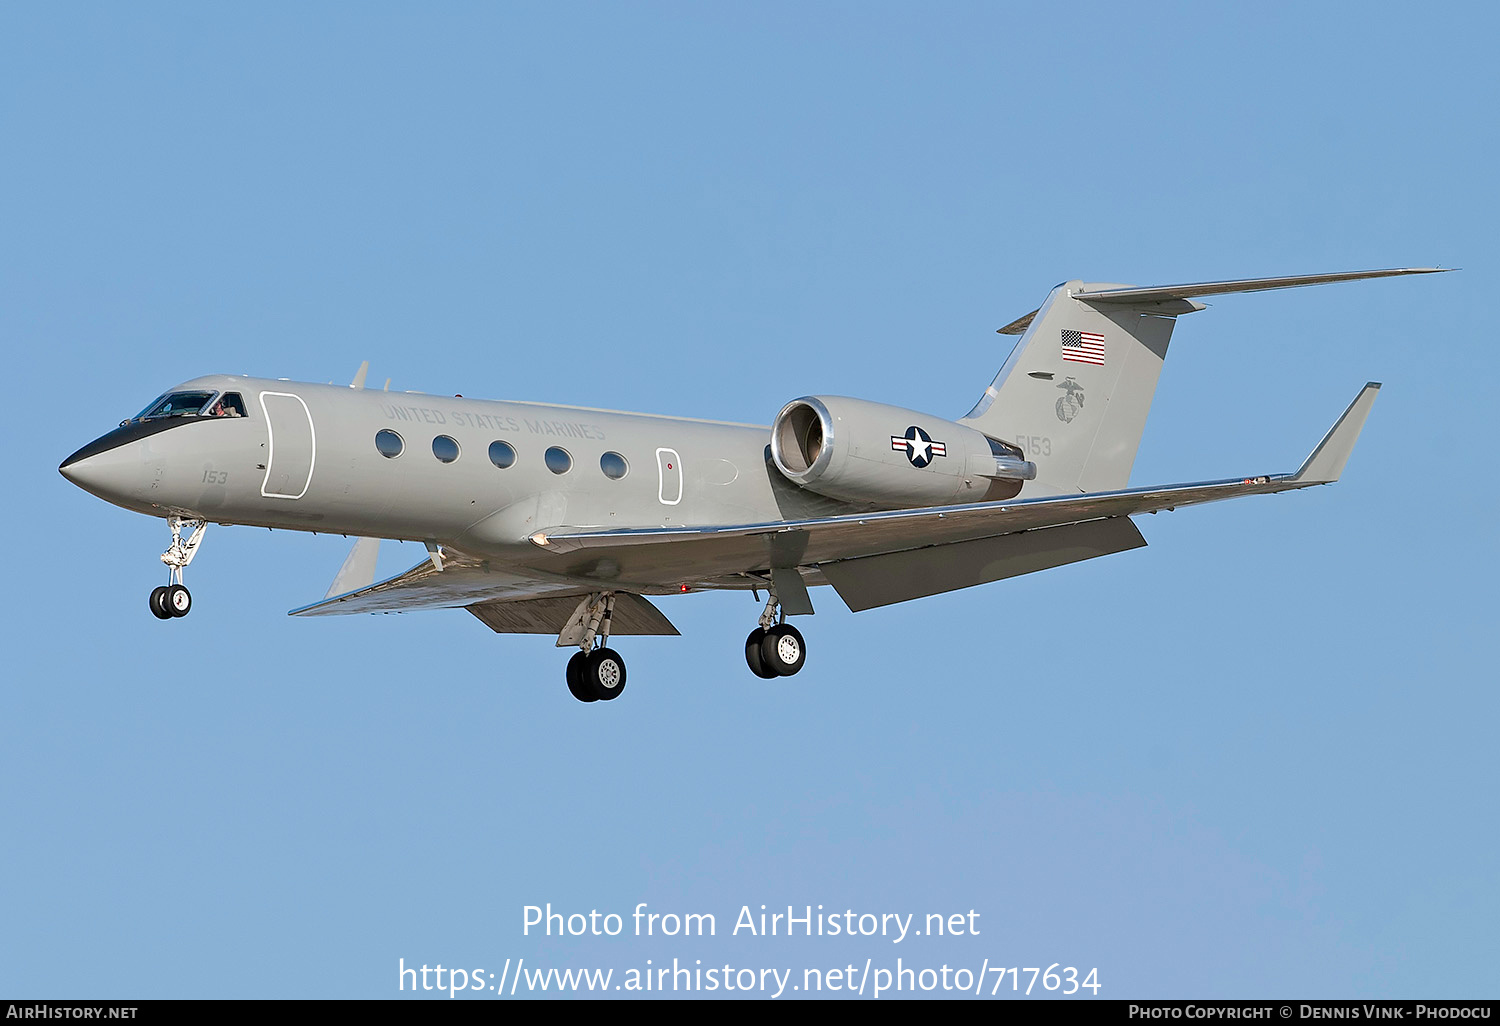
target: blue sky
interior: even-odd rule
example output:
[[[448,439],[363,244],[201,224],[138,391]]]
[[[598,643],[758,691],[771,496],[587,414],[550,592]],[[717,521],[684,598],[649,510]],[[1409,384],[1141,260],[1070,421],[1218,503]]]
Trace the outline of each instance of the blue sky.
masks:
[[[6,533],[13,544],[0,620],[10,660],[0,700],[0,993],[31,996],[397,997],[397,962],[637,969],[676,959],[746,967],[1069,965],[1098,968],[1102,997],[1496,996],[1495,619],[1495,371],[1487,298],[1496,272],[1494,10],[1486,5],[911,4],[452,5],[8,5],[0,16],[0,332],[11,381]],[[744,596],[695,595],[662,603],[683,638],[622,640],[631,691],[609,707],[577,705],[550,639],[496,636],[463,612],[303,621],[282,614],[322,595],[348,548],[340,538],[213,528],[191,570],[193,616],[163,625],[146,610],[166,527],[99,502],[56,474],[58,461],[178,380],[215,371],[346,382],[363,359],[396,389],[561,402],[763,423],[799,394],[850,394],[956,418],[970,408],[1011,341],[992,333],[1069,277],[1146,284],[1416,264],[1463,267],[1459,274],[1223,298],[1179,325],[1132,480],[1135,485],[1292,470],[1366,379],[1386,384],[1339,486],[1142,518],[1149,549],[855,616],[819,591],[800,676],[761,683],[744,666],[740,647],[759,610]],[[727,935],[741,905],[884,913],[981,912],[979,937],[785,939]],[[716,914],[716,938],[524,937],[524,905]],[[422,553],[388,543],[381,569],[400,570]]]

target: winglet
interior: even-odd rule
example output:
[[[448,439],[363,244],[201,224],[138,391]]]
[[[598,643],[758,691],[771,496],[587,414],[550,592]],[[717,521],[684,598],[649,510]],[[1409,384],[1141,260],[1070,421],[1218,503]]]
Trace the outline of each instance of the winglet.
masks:
[[[1380,383],[1370,381],[1361,391],[1304,462],[1302,466],[1293,477],[1294,481],[1310,484],[1332,483],[1337,481],[1352,451],[1380,387]]]
[[[325,600],[370,586],[374,583],[379,543],[379,538],[362,537],[357,540],[326,594]]]

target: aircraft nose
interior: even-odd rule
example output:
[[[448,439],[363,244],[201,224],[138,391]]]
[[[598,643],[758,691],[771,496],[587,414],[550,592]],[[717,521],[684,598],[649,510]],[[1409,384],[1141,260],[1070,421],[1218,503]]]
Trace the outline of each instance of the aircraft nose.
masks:
[[[68,457],[59,467],[59,472],[70,482],[99,497],[111,501],[116,501],[129,495],[136,489],[141,471],[140,463],[129,450],[130,446],[117,446],[100,451],[91,443]]]

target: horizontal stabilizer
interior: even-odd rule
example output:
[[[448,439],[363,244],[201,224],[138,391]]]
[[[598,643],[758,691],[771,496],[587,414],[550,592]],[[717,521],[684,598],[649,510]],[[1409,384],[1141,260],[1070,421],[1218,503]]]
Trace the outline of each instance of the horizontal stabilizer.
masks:
[[[1040,307],[1020,317],[997,330],[998,334],[1019,335],[1023,334],[1040,311]]]
[[[1156,313],[1175,315],[1203,309],[1202,304],[1191,302],[1196,297],[1260,291],[1385,277],[1446,272],[1453,269],[1437,268],[1398,268],[1389,269],[1195,283],[1147,287],[1125,286],[1089,289],[1071,293],[1071,298],[1097,306],[1124,305],[1145,307]],[[1000,334],[1023,335],[1041,311],[1037,308],[996,330]]]
[[[1073,298],[1096,305],[1157,303],[1173,300],[1186,300],[1198,297],[1269,290],[1386,277],[1418,274],[1441,273],[1451,269],[1437,268],[1399,268],[1389,269],[1236,280],[1149,287],[1124,287],[1074,293]]]

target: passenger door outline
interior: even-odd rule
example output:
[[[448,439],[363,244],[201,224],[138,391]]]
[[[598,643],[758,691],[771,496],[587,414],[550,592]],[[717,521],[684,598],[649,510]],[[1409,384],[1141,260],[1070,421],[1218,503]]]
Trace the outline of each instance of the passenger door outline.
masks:
[[[316,440],[313,419],[305,401],[295,393],[262,391],[258,397],[266,420],[268,434],[266,472],[261,488],[261,496],[270,498],[299,499],[305,495],[310,485],[316,458]],[[277,469],[276,432],[278,422],[282,429],[282,467]],[[273,490],[273,476],[279,474],[286,476],[286,490]],[[305,423],[307,447],[305,457],[297,446]],[[301,465],[306,462],[305,474]]]

